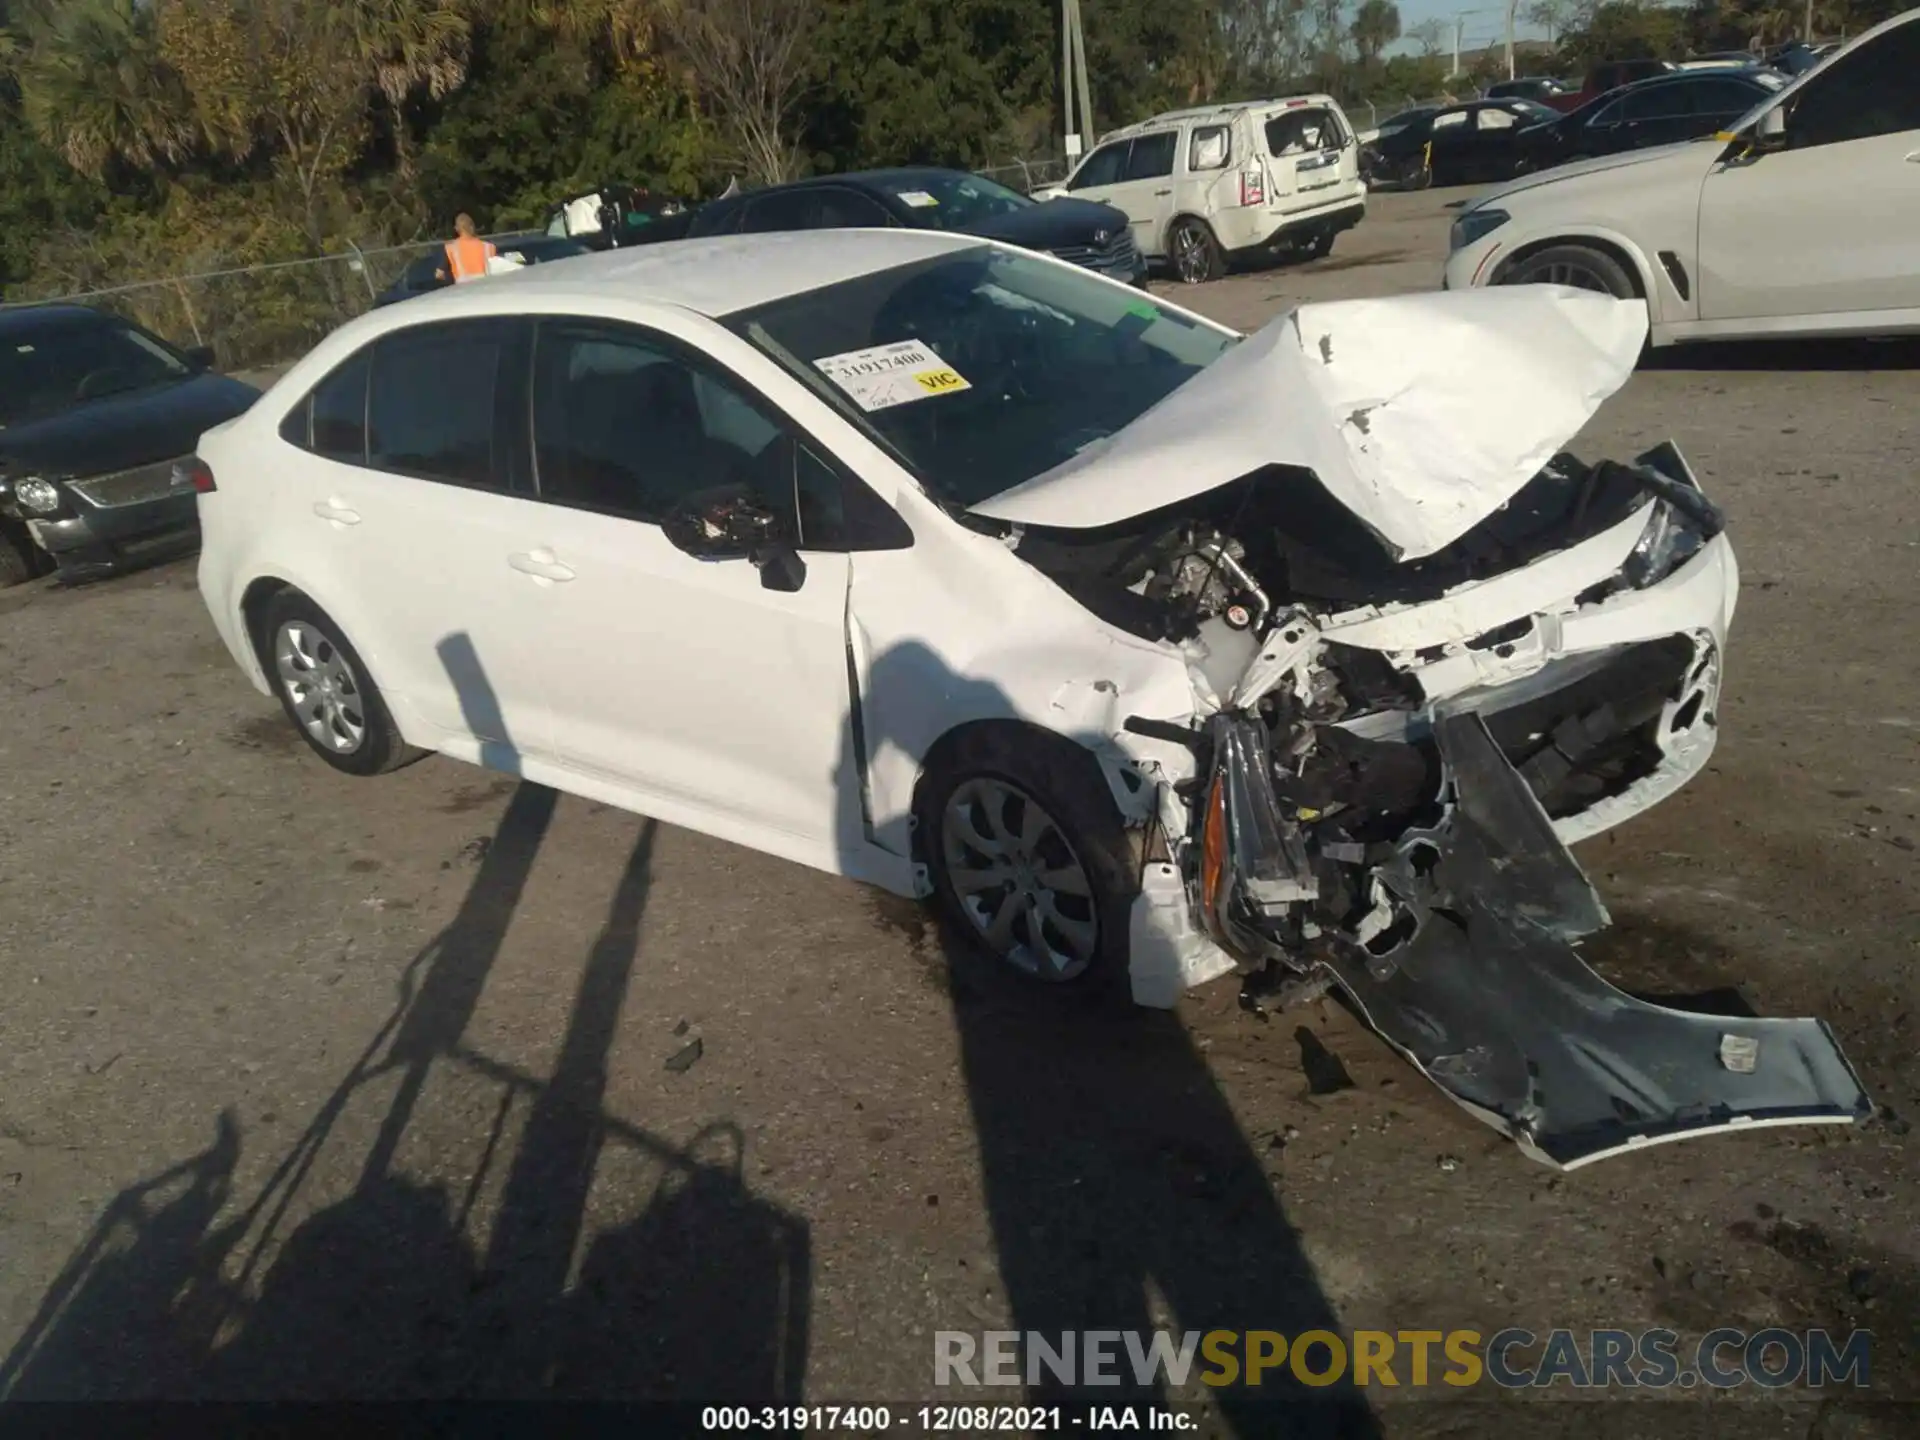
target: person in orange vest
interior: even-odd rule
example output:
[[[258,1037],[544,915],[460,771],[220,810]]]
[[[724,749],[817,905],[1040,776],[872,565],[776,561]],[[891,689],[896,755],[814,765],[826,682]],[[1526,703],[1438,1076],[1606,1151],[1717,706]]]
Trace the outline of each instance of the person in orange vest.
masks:
[[[470,214],[460,213],[455,220],[455,238],[444,246],[446,266],[436,271],[436,278],[461,283],[483,277],[488,273],[488,261],[498,253],[492,244],[477,236],[475,224]]]

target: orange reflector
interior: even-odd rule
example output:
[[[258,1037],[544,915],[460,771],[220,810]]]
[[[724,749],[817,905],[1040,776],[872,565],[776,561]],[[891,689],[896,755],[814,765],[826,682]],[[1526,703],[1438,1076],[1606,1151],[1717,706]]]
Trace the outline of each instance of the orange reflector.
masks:
[[[1201,896],[1204,915],[1211,925],[1216,900],[1225,874],[1227,845],[1227,830],[1225,810],[1225,787],[1221,778],[1216,777],[1210,789],[1202,839],[1201,880]]]

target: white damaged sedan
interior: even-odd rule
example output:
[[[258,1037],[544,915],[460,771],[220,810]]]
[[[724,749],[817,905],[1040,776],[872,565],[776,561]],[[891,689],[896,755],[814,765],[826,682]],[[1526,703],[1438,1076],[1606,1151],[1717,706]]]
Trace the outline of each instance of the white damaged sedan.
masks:
[[[1824,1023],[1692,1015],[1631,999],[1588,969],[1573,946],[1608,916],[1566,846],[1651,806],[1697,773],[1710,755],[1738,571],[1719,514],[1671,445],[1628,463],[1578,461],[1560,449],[1629,374],[1645,336],[1644,306],[1542,287],[1300,307],[1250,337],[1056,260],[938,233],[838,231],[666,244],[491,279],[359,319],[326,340],[184,467],[200,494],[202,594],[233,657],[330,765],[367,775],[433,749],[936,903],[991,951],[1035,977],[1091,989],[1116,980],[1147,1005],[1234,969],[1307,993],[1331,985],[1444,1091],[1543,1160],[1566,1167],[1646,1143],[1743,1125],[1859,1119],[1869,1102]]]

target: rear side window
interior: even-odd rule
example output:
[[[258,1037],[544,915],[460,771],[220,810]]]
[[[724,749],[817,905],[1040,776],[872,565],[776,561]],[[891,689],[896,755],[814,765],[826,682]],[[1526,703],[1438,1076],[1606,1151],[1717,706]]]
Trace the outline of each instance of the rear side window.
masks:
[[[1465,128],[1469,119],[1469,111],[1452,111],[1436,115],[1431,122],[1431,129],[1436,132]]]
[[[1517,125],[1517,118],[1512,112],[1496,107],[1490,107],[1479,111],[1476,120],[1477,128],[1483,131],[1490,131],[1510,129]]]
[[[1188,170],[1196,172],[1225,168],[1231,159],[1230,146],[1230,126],[1198,126],[1191,132]]]
[[[1160,178],[1172,175],[1179,136],[1176,132],[1170,131],[1138,137],[1134,140],[1124,176],[1127,181],[1134,181]]]
[[[367,405],[367,463],[375,468],[475,488],[503,490],[510,489],[508,459],[498,439],[500,415],[511,411],[505,404],[508,350],[515,327],[508,323],[481,320],[421,326],[385,336],[374,345]]]
[[[322,457],[356,465],[366,463],[365,427],[371,358],[371,347],[361,350],[323,379],[283,421],[280,432],[285,441]]]
[[[1789,141],[1794,148],[1824,145],[1920,130],[1920,57],[1920,20],[1902,25],[1838,61],[1830,62],[1824,71],[1808,81],[1792,102],[1787,127]]]

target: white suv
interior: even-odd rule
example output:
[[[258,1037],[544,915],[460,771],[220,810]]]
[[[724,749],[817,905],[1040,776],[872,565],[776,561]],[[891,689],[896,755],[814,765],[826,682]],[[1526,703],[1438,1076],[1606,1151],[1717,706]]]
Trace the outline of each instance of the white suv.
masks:
[[[1128,215],[1138,248],[1151,259],[1166,262],[1182,282],[1200,283],[1225,274],[1230,259],[1286,251],[1317,257],[1329,253],[1338,234],[1358,224],[1365,214],[1366,188],[1360,173],[1358,146],[1352,126],[1331,96],[1313,95],[1170,112],[1108,134],[1061,185],[1039,193],[1039,199],[1067,194],[1112,205]]]
[[[1647,303],[1651,344],[1757,336],[1920,333],[1920,10],[1912,10],[1865,34],[1722,133],[1702,140],[1606,157],[1526,178],[1488,194],[1461,214],[1454,225],[1444,283],[1450,288],[1537,282],[1573,285]]]

